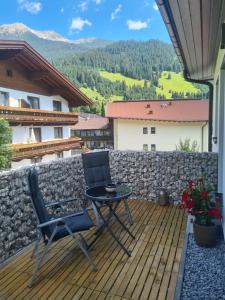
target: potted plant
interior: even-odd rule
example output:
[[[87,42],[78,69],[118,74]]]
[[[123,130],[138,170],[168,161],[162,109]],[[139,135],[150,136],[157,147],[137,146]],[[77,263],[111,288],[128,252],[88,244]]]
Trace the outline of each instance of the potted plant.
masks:
[[[187,187],[182,193],[181,206],[186,209],[187,209],[189,213],[195,217],[193,225],[193,231],[195,240],[197,245],[204,247],[211,247],[215,245],[217,238],[217,227],[213,221],[213,219],[221,219],[221,214],[219,209],[215,205],[215,201],[212,200],[211,194],[212,190],[210,187],[206,187],[203,179],[200,179],[195,182],[189,179]]]

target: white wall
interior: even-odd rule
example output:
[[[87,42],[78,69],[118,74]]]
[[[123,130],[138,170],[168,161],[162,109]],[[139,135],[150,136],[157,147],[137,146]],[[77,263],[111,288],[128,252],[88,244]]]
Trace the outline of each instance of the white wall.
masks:
[[[24,127],[22,126],[14,126],[13,128],[12,126],[13,132],[12,142],[13,144],[22,143],[28,143],[29,141],[29,128],[31,128],[31,126]],[[55,140],[54,137],[54,127],[58,127],[56,126],[33,126],[34,129],[36,127],[41,128],[42,141],[48,141]],[[70,131],[69,126],[57,126],[59,127],[63,127],[63,139],[69,138],[70,136]]]
[[[52,96],[46,96],[38,94],[21,91],[7,88],[0,87],[0,91],[8,92],[9,94],[9,98],[10,106],[17,107],[19,106],[18,101],[18,99],[27,99],[27,95],[28,96],[38,97],[40,100],[40,109],[45,110],[53,111],[53,100],[56,100],[61,101],[62,105],[62,111],[65,112],[69,112],[68,102],[65,99],[58,95]]]
[[[151,150],[151,144],[156,144],[156,151],[172,151],[176,149],[176,145],[178,145],[180,139],[190,138],[191,141],[196,140],[199,146],[199,151],[202,151],[202,127],[207,123],[203,122],[194,123],[166,122],[157,122],[141,120],[136,120],[114,119],[114,144],[116,150],[143,150],[143,144],[148,144],[148,149]],[[208,124],[203,128],[203,151],[207,151],[208,147]],[[148,127],[148,134],[143,134],[143,127]],[[151,135],[151,127],[156,127],[156,133]]]

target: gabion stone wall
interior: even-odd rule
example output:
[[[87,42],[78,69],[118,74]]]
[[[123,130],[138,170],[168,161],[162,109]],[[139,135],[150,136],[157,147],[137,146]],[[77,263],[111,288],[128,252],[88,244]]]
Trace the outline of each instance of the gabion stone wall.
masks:
[[[208,182],[216,187],[217,185],[217,154],[211,153],[160,152],[116,151],[110,151],[110,164],[113,181],[118,182],[126,182],[133,190],[132,198],[139,200],[156,201],[161,189],[166,189],[170,197],[171,202],[175,202],[179,201],[181,191],[185,186],[188,179],[196,179],[205,174]],[[25,246],[26,246],[36,239],[36,219],[29,194],[27,178],[31,166],[15,170],[6,171],[0,173],[0,262],[4,261]],[[69,209],[78,210],[81,206],[86,204],[84,194],[84,182],[82,164],[80,155],[69,158],[35,165],[39,175],[39,184],[44,196],[46,202],[56,201],[62,199],[77,199]]]

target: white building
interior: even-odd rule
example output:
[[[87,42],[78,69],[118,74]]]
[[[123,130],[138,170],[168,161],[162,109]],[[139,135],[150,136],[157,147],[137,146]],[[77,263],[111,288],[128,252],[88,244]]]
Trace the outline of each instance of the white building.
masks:
[[[1,117],[8,120],[13,130],[12,143],[16,151],[12,163],[13,168],[24,165],[41,161],[47,161],[58,158],[70,156],[73,149],[80,148],[80,138],[74,137],[70,139],[70,126],[75,125],[78,121],[78,113],[70,113],[70,108],[82,105],[91,104],[91,101],[83,94],[31,47],[26,42],[14,41],[0,41],[0,111]]]
[[[174,151],[181,141],[189,138],[191,142],[196,141],[198,146],[198,151],[207,151],[208,147],[208,100],[169,100],[163,101],[150,100],[146,101],[118,101],[107,104],[107,117],[113,119],[114,141],[114,150],[132,150],[167,151]]]

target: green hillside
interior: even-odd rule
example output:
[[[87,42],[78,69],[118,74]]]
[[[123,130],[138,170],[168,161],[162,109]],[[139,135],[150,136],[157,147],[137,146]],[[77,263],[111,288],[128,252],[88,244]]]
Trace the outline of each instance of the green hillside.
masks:
[[[128,87],[137,86],[144,87],[145,81],[144,79],[140,80],[128,77],[123,75],[119,73],[113,73],[106,71],[101,70],[100,72],[99,70],[100,75],[104,78],[109,80],[113,82],[117,81],[121,82],[125,82],[125,83]],[[150,81],[146,81],[148,86],[150,87]]]
[[[168,99],[171,98],[179,98],[179,95],[183,95],[186,97],[190,97],[198,94],[201,93],[201,90],[193,85],[192,83],[185,81],[181,73],[178,73],[165,71],[163,72],[162,72],[160,77],[158,81],[158,87],[156,87],[156,94],[163,97]]]

